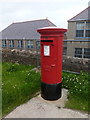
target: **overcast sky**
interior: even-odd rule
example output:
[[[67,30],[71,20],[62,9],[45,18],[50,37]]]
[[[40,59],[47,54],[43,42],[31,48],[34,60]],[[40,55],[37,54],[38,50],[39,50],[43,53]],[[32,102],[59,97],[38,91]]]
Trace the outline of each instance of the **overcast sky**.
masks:
[[[83,10],[88,7],[88,4],[89,0],[0,0],[0,31],[2,30],[11,24],[11,23],[16,22],[28,21],[32,20],[43,19],[47,18],[51,21],[56,25],[59,27],[63,28],[67,28],[67,20],[69,20],[70,19]]]

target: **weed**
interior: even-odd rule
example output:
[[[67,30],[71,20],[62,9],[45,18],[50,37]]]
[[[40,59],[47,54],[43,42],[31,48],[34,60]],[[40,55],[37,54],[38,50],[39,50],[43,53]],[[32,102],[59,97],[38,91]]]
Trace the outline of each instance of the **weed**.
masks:
[[[63,72],[63,87],[69,90],[69,97],[68,95],[69,100],[66,105],[66,107],[80,110],[89,111],[90,111],[89,106],[88,108],[89,94],[89,79],[90,77],[88,73],[81,72],[80,75],[79,75],[72,73],[67,73]]]
[[[11,111],[17,106],[25,102],[31,98],[32,98],[35,93],[40,90],[40,74],[35,72],[36,71],[31,71],[32,68],[34,68],[34,66],[29,66],[17,64],[7,63],[3,63],[2,66],[3,64],[2,80],[2,100],[3,98],[2,105],[2,114],[4,115],[10,112]]]

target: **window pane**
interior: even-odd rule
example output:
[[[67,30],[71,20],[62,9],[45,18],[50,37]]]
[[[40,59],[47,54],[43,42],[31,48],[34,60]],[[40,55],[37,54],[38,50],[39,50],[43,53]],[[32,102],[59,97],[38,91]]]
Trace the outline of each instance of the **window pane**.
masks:
[[[27,40],[27,48],[33,48],[34,47],[33,42],[32,40]]]
[[[2,40],[2,47],[6,47],[6,40]]]
[[[63,47],[63,55],[67,55],[67,47]]]
[[[83,30],[85,25],[85,23],[83,22],[78,22],[76,25],[76,29],[79,30]]]
[[[90,48],[84,48],[84,58],[90,58]]]
[[[75,57],[83,58],[82,57],[82,48],[75,48]]]
[[[22,40],[18,40],[18,48],[22,48],[23,46],[23,41]]]
[[[9,43],[9,47],[12,47],[10,48],[14,47],[14,40],[10,40]]]
[[[84,30],[76,30],[76,37],[84,37]]]
[[[90,22],[86,22],[86,29],[90,29]]]
[[[36,45],[37,49],[40,49],[40,41],[36,41]]]
[[[90,37],[90,30],[86,30],[86,37]]]

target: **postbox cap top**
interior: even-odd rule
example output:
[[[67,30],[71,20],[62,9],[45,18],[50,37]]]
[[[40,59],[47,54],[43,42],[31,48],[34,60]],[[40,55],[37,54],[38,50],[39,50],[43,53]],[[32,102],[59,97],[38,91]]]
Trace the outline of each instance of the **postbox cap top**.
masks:
[[[47,33],[54,33],[52,34],[56,33],[55,34],[57,33],[58,34],[67,32],[67,29],[65,29],[53,26],[49,26],[51,27],[46,27],[40,28],[36,31],[42,34]]]

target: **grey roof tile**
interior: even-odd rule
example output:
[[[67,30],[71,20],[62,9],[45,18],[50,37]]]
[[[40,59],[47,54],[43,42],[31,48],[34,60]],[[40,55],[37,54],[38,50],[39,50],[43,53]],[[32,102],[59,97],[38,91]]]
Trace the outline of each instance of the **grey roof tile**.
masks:
[[[75,21],[86,20],[90,20],[90,6],[84,10],[69,20],[67,21]]]
[[[23,22],[19,22],[13,23],[2,31],[0,33],[0,39],[39,39],[40,36],[38,32],[37,34],[37,29],[39,28],[51,26],[56,26],[56,25],[52,23],[52,22],[47,19],[44,19],[40,20],[36,20]]]

